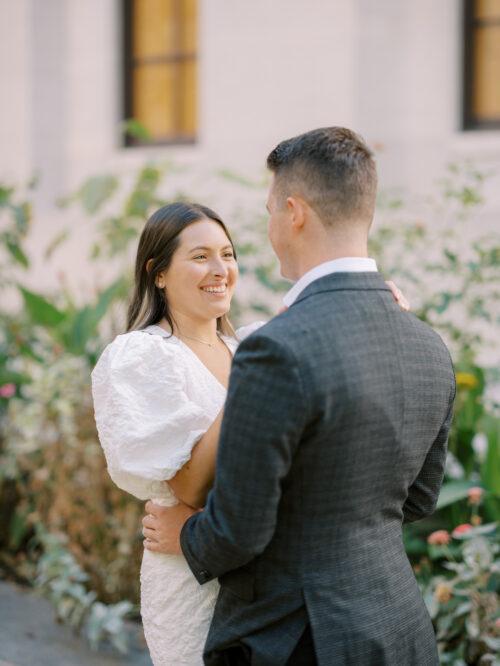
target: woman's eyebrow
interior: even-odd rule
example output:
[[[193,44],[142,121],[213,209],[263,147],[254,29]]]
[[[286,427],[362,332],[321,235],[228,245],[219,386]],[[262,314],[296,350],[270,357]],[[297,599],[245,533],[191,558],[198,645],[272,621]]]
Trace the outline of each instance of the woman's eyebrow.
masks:
[[[189,252],[192,252],[200,250],[206,251],[210,251],[211,248],[209,248],[205,246],[197,246],[195,247],[190,249]],[[232,245],[230,244],[228,244],[221,248],[221,250],[232,249]]]

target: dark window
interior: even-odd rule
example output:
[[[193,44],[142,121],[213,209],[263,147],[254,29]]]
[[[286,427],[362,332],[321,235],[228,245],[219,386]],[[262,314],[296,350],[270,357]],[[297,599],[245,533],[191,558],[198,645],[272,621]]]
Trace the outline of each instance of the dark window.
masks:
[[[125,96],[125,118],[139,121],[149,132],[152,142],[158,144],[192,142],[196,139],[197,121],[197,0],[124,0]],[[138,145],[140,141],[127,137],[125,145]]]
[[[469,129],[485,129],[500,128],[500,0],[464,0],[465,33],[464,66],[465,79],[464,84],[464,128]]]

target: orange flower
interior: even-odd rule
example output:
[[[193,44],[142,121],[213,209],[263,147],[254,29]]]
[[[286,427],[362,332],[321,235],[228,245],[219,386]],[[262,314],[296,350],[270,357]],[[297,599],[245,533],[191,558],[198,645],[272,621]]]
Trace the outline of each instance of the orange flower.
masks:
[[[472,525],[467,523],[459,525],[452,531],[452,536],[455,538],[459,538],[464,534],[468,532],[472,529]]]
[[[427,539],[428,544],[433,545],[447,545],[450,541],[450,534],[445,530],[437,530],[430,534]]]
[[[476,505],[480,504],[482,498],[483,492],[484,492],[482,488],[478,487],[473,487],[468,490],[468,501],[470,505]]]
[[[438,602],[444,604],[448,602],[452,597],[452,588],[445,583],[439,583],[436,587],[434,594],[435,597]]]

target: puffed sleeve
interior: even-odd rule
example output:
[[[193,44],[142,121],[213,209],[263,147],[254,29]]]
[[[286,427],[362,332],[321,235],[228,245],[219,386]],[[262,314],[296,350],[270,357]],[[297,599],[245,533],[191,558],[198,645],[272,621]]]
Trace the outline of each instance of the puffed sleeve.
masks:
[[[119,487],[141,499],[148,499],[190,459],[192,448],[211,425],[211,418],[186,395],[182,360],[177,346],[161,337],[140,331],[136,331],[117,337],[104,351],[92,373],[92,387],[95,416],[100,441],[104,450],[110,475]]]
[[[236,331],[236,339],[240,342],[247,337],[259,329],[268,322],[264,321],[257,321],[245,326],[239,327]]]

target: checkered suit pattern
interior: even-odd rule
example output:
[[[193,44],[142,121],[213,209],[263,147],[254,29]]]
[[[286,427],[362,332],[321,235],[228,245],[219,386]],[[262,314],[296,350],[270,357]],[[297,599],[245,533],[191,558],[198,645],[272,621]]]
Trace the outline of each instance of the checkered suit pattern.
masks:
[[[403,546],[401,525],[433,513],[442,481],[455,387],[451,358],[440,337],[412,314],[401,311],[378,273],[334,273],[311,283],[290,308],[243,341],[234,358],[218,455],[216,481],[205,511],[189,519],[180,539],[187,561],[200,583],[219,576],[221,589],[205,650],[205,665],[224,665],[223,649],[242,640],[251,648],[255,666],[284,665],[306,625],[310,621],[319,666],[436,666],[438,659],[432,625]]]

